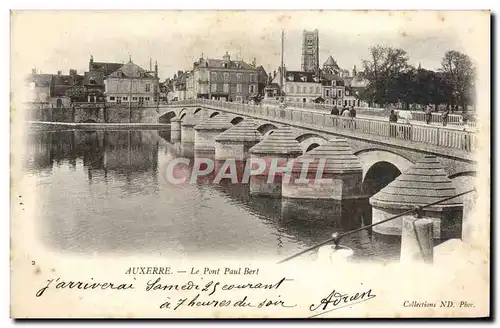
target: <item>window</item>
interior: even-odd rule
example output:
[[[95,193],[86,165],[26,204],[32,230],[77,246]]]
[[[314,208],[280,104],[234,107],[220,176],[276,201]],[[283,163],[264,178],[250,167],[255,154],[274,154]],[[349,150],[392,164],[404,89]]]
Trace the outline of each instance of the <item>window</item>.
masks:
[[[123,97],[122,100],[124,101],[128,101],[128,97]]]
[[[312,85],[310,88],[310,94],[313,94],[314,92],[314,88]]]
[[[241,84],[237,84],[237,92],[240,93],[242,92],[242,85]]]
[[[320,92],[320,87],[316,87],[316,93],[319,94]]]
[[[150,101],[150,97],[145,97],[145,101]]]
[[[342,90],[338,90],[338,95],[341,99],[342,95]]]
[[[223,87],[224,93],[229,93],[229,84],[224,84]]]
[[[249,87],[249,91],[250,93],[254,93],[255,91],[255,86],[254,85],[250,85]]]
[[[229,73],[228,72],[224,72],[223,74],[224,78],[224,81],[229,81]]]
[[[241,81],[242,75],[241,73],[237,73],[236,75],[237,77],[237,81]]]
[[[217,90],[217,84],[211,84],[211,92],[216,92]]]
[[[119,104],[121,103],[121,97],[116,97],[116,103]]]
[[[304,85],[303,90],[303,94],[306,94],[307,93],[307,89]]]
[[[347,96],[351,93],[347,90],[345,92],[346,97]]]
[[[226,64],[225,62],[223,65],[224,68],[227,68],[228,66],[227,62]]]
[[[306,101],[306,98],[303,98],[303,103],[307,102]]]
[[[287,91],[290,93],[293,93],[293,87],[292,86],[288,86],[287,90],[288,89]]]
[[[256,75],[254,74],[250,74],[250,82],[256,82]]]
[[[217,72],[211,72],[211,79],[212,81],[217,79]]]
[[[133,102],[134,101],[137,101],[137,97],[132,97]]]
[[[145,92],[151,92],[151,86],[149,83],[145,85]]]
[[[326,91],[325,96],[328,97],[330,96],[330,91],[331,90],[327,89],[326,88],[325,93]]]
[[[59,98],[56,100],[56,104],[57,108],[61,108],[62,106],[62,100],[63,99]]]
[[[110,96],[109,99],[111,101],[115,101],[115,97],[114,96]]]
[[[236,100],[237,102],[241,102],[242,101],[242,97],[240,96],[236,96]]]

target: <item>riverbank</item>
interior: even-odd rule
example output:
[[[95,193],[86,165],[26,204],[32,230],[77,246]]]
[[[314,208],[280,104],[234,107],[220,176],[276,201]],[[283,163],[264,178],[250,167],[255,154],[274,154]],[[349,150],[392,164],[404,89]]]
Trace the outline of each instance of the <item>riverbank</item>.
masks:
[[[27,121],[26,123],[29,128],[42,129],[60,129],[64,130],[69,129],[90,129],[117,130],[124,129],[128,130],[132,129],[143,130],[147,130],[162,129],[170,127],[170,124],[152,123],[78,123],[56,122],[32,121]]]

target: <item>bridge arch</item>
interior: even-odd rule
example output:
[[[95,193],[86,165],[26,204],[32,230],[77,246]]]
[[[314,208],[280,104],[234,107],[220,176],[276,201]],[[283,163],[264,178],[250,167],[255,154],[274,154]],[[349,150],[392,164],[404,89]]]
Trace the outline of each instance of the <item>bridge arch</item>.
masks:
[[[368,149],[355,153],[362,165],[363,169],[363,182],[362,186],[364,195],[372,196],[386,186],[414,164],[413,162],[400,155],[385,150],[375,149]]]
[[[158,118],[158,123],[165,123],[163,124],[171,123],[171,119],[175,117],[176,115],[175,111],[169,111],[162,115]]]
[[[302,148],[303,153],[305,153],[324,144],[328,141],[327,139],[319,135],[312,133],[304,133],[306,134],[302,134],[295,138],[299,143],[301,148]]]
[[[233,118],[230,122],[231,124],[235,125],[239,123],[244,120],[244,118],[240,116],[237,116]]]
[[[193,113],[194,115],[202,111],[203,109],[200,107],[199,107],[195,109]]]
[[[313,142],[313,144],[312,142],[304,152],[305,153],[306,153],[320,146],[320,144]]]
[[[265,123],[257,127],[257,130],[262,134],[266,136],[270,134],[271,131],[276,130],[279,128],[273,124],[269,123]]]
[[[218,111],[211,113],[209,117],[210,118],[212,118],[220,114],[220,112],[216,112]]]

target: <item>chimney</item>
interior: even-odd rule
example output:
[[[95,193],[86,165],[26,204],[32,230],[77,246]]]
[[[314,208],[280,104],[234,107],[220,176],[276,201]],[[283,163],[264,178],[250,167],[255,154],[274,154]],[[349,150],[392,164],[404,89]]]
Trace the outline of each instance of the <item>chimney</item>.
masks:
[[[62,73],[61,69],[60,71],[59,69],[57,72],[57,75],[61,75]]]
[[[77,70],[75,69],[70,69],[69,71],[69,75],[73,76],[77,75]]]
[[[254,57],[252,61],[252,66],[256,67],[256,58]]]
[[[36,69],[37,68],[33,68],[32,71],[32,75],[36,75],[37,74]]]

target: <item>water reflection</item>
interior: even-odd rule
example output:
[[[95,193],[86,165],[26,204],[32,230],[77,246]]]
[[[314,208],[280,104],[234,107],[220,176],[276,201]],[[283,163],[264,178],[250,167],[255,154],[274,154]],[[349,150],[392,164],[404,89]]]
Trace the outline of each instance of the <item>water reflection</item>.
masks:
[[[40,197],[38,216],[40,236],[45,244],[60,251],[93,254],[97,252],[160,254],[168,256],[197,256],[201,255],[256,258],[271,257],[279,259],[329,238],[334,231],[341,232],[356,228],[370,221],[370,207],[365,199],[347,202],[277,199],[250,195],[248,184],[233,184],[225,178],[218,185],[209,183],[214,175],[208,176],[206,181],[202,179],[196,184],[170,185],[164,179],[166,163],[176,157],[198,158],[203,157],[213,158],[213,154],[194,152],[194,144],[170,139],[170,131],[78,131],[36,132],[29,139],[26,162],[28,173],[38,179],[36,194]],[[342,243],[354,249],[356,258],[363,260],[394,258],[399,250],[399,240],[379,240],[366,230],[345,238]],[[246,162],[237,162],[239,172],[244,168]]]

